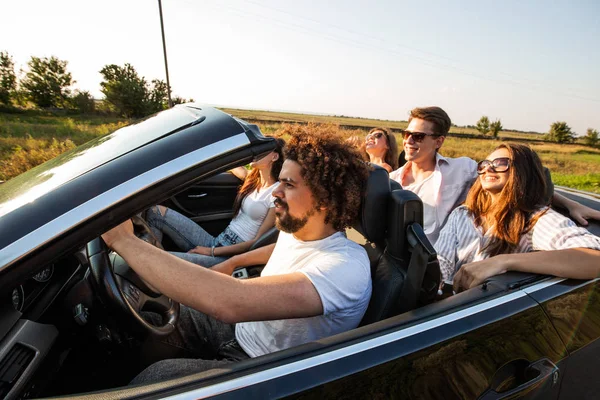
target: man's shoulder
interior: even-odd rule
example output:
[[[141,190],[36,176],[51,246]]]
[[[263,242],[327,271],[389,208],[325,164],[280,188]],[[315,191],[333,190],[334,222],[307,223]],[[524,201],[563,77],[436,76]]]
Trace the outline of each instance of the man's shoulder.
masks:
[[[477,162],[471,158],[467,157],[445,157],[439,154],[438,154],[437,158],[440,165],[446,164],[450,166],[459,166],[476,167]]]
[[[438,157],[438,162],[439,168],[442,174],[448,175],[452,175],[457,174],[464,179],[471,179],[476,176],[477,162],[472,159],[468,157],[456,157],[458,158],[444,157],[440,155]]]

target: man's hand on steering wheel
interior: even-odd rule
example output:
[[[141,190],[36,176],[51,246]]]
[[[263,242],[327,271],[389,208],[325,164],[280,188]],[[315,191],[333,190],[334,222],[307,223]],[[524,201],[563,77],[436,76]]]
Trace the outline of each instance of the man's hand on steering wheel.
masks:
[[[104,241],[108,247],[114,250],[114,244],[125,238],[130,237],[135,237],[134,232],[133,225],[132,221],[129,219],[101,235]]]
[[[108,246],[116,251],[123,246],[127,246],[130,240],[140,240],[135,237],[134,228],[131,220],[127,220],[87,244],[87,252],[91,274],[100,290],[101,297],[114,307],[120,310],[139,325],[155,335],[162,336],[170,334],[175,328],[179,315],[179,304],[166,296],[161,294],[138,276],[132,268],[128,266],[125,260],[114,253],[109,257]],[[142,311],[150,311],[160,314],[163,322],[163,326],[156,326],[146,321],[142,315]]]

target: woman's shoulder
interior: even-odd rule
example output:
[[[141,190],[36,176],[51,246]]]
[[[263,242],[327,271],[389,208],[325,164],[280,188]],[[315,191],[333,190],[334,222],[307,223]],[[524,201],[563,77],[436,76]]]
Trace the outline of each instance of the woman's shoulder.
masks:
[[[559,224],[563,225],[565,224],[572,225],[576,225],[571,219],[565,216],[551,208],[547,206],[543,206],[545,207],[541,207],[532,213],[532,218],[537,218],[536,225],[541,222],[544,224],[558,225]]]

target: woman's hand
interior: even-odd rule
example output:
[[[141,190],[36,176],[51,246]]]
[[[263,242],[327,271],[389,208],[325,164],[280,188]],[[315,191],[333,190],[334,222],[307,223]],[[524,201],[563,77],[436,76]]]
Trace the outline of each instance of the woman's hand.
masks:
[[[188,253],[193,253],[208,256],[212,256],[212,248],[210,247],[198,246],[188,251]]]
[[[497,256],[480,261],[464,264],[455,275],[453,279],[453,285],[455,293],[477,286],[490,277],[501,274],[506,272],[508,268],[505,261],[506,257],[502,255]]]

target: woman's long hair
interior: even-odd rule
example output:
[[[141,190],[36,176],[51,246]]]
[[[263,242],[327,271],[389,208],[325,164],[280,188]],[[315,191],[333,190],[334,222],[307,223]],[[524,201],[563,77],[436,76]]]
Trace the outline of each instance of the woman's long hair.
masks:
[[[510,164],[508,171],[508,179],[495,204],[492,204],[491,196],[483,189],[479,178],[469,192],[465,204],[474,220],[475,226],[482,227],[485,223],[487,227],[494,227],[494,232],[490,240],[482,251],[489,256],[514,252],[519,243],[521,236],[530,230],[542,214],[532,215],[542,207],[546,205],[546,183],[543,168],[539,157],[532,149],[525,145],[512,143],[505,143],[499,145],[496,149],[504,148],[509,152]]]
[[[239,190],[233,205],[233,217],[237,216],[241,208],[242,203],[246,196],[247,196],[258,188],[259,188],[261,183],[260,178],[260,173],[257,168],[253,168],[248,174]],[[285,145],[285,141],[280,138],[275,138],[276,147],[273,151],[277,153],[279,157],[272,163],[270,175],[276,181],[277,181],[284,161],[283,152]]]
[[[379,131],[383,132],[384,136],[386,137],[388,148],[384,157],[384,161],[394,170],[399,169],[399,160],[398,145],[394,134],[387,130],[386,128],[377,127],[370,130],[367,135]],[[366,147],[364,150],[366,154]]]

